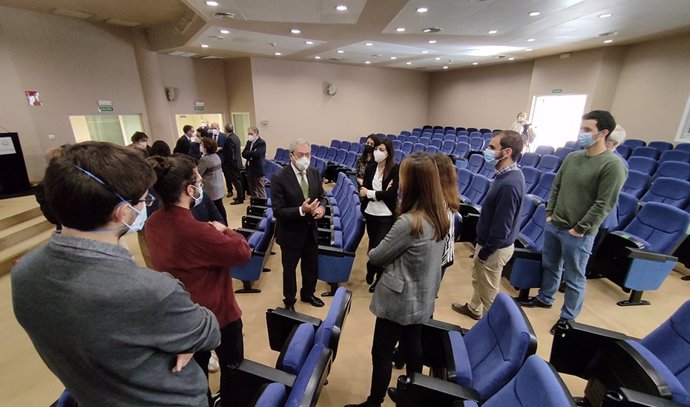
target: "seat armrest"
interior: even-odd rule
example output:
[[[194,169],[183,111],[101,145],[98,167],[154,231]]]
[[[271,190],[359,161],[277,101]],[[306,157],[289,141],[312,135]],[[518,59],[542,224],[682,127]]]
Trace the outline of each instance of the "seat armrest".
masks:
[[[595,357],[600,349],[606,344],[617,341],[631,339],[629,336],[621,333],[575,322],[568,322],[568,329],[564,330],[557,328],[553,338],[551,353],[549,362],[555,367],[558,372],[574,375],[581,378],[587,378],[588,367]]]
[[[256,198],[252,197],[250,200],[250,205],[253,206],[267,206],[267,198]]]
[[[294,385],[295,376],[285,372],[245,359],[236,367],[230,369],[230,381],[234,389],[241,389],[241,391],[234,391],[230,393],[231,407],[250,407],[262,385],[275,382],[283,384],[290,388]]]
[[[669,255],[661,254],[638,249],[627,247],[626,249],[628,257],[632,259],[637,259],[661,262],[673,261],[677,261],[676,257]]]
[[[603,402],[602,407],[685,407],[683,405],[670,400],[625,388],[620,388],[619,390],[606,392]]]
[[[611,240],[616,241],[621,241],[622,246],[636,248],[641,250],[645,249],[644,242],[635,236],[629,234],[622,231],[615,231],[607,234],[604,240],[607,241]]]
[[[283,347],[285,342],[290,335],[294,327],[306,322],[314,325],[315,329],[323,322],[319,319],[290,310],[283,308],[277,308],[266,310],[266,320],[269,339],[269,345],[272,350],[280,352]]]
[[[479,400],[479,395],[475,390],[443,380],[416,373],[409,377],[405,376],[400,376],[397,381],[398,399],[396,405],[398,407],[416,407],[420,406],[449,407],[459,405],[458,402],[464,400]]]
[[[541,260],[542,258],[542,254],[540,253],[527,248],[515,248],[513,254],[513,258],[519,258],[531,260]]]
[[[324,245],[318,245],[319,255],[325,255],[337,257],[345,257],[347,256],[352,257],[356,256],[354,252],[350,252],[342,249]]]
[[[425,323],[422,328],[424,330],[436,330],[445,332],[454,331],[458,331],[464,334],[467,330],[464,329],[457,325],[444,322],[432,319],[431,319]]]
[[[243,228],[234,229],[236,230],[234,231],[242,235],[247,239],[249,238],[249,236],[255,232],[257,231],[255,229]]]

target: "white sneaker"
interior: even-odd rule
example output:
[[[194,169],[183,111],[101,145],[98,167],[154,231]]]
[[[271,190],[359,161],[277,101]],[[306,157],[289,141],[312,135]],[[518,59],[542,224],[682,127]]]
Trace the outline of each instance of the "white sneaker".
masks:
[[[220,369],[218,360],[216,355],[213,351],[209,360],[208,367],[208,372],[211,373],[217,373]]]

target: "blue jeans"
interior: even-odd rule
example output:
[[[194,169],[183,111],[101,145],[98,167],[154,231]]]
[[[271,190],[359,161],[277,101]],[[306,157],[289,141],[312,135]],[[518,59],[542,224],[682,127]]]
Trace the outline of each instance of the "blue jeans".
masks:
[[[587,235],[578,238],[569,234],[567,230],[558,229],[552,222],[546,222],[544,228],[544,241],[542,253],[542,266],[543,270],[542,283],[536,299],[547,304],[552,304],[555,299],[555,294],[560,284],[562,274],[566,283],[565,298],[560,317],[569,320],[574,320],[580,313],[584,299],[586,284],[585,269],[592,250],[595,235]]]

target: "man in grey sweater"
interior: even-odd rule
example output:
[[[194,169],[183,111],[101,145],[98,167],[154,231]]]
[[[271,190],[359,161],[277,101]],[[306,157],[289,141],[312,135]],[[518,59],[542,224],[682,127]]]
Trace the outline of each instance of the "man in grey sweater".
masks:
[[[146,217],[145,205],[154,200],[147,192],[155,177],[151,168],[137,152],[108,143],[86,142],[69,147],[49,164],[44,181],[47,199],[56,216],[63,225],[62,234],[54,234],[48,243],[25,256],[12,271],[12,295],[14,311],[18,321],[27,332],[42,359],[82,407],[99,406],[180,406],[199,407],[207,405],[206,379],[197,363],[187,365],[195,351],[214,349],[220,341],[218,323],[210,311],[193,303],[181,283],[168,275],[137,266],[128,251],[117,243],[125,233],[140,229]]]

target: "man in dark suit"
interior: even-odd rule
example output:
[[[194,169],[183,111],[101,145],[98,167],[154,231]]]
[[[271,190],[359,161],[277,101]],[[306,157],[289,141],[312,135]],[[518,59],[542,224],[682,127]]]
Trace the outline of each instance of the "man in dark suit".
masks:
[[[228,197],[232,196],[233,186],[237,192],[237,197],[230,203],[233,205],[242,204],[244,200],[244,191],[241,180],[241,175],[240,171],[243,169],[241,151],[242,149],[240,139],[234,131],[234,127],[229,123],[225,125],[227,136],[224,149],[221,154],[223,161],[222,166],[228,191]]]
[[[300,300],[320,308],[325,304],[314,295],[318,272],[318,253],[317,220],[324,216],[326,202],[320,176],[317,170],[309,167],[310,159],[310,144],[304,140],[297,140],[292,142],[289,149],[291,164],[274,175],[271,181],[271,195],[273,211],[276,218],[276,239],[281,248],[283,271],[283,291],[285,307],[292,310],[296,301],[296,264],[301,260],[302,287],[300,291]]]
[[[226,134],[225,134],[220,131],[219,123],[213,122],[210,126],[210,136],[217,144],[217,154],[222,158],[222,152],[224,148],[227,138]]]
[[[179,153],[191,156],[192,140],[194,136],[195,132],[193,126],[189,125],[185,125],[183,128],[183,135],[179,138],[173,151],[173,153]]]
[[[266,145],[265,141],[259,136],[259,130],[255,127],[248,128],[248,141],[242,153],[242,157],[247,160],[247,177],[249,193],[253,198],[266,198],[265,181],[265,171],[264,167],[265,163]]]

